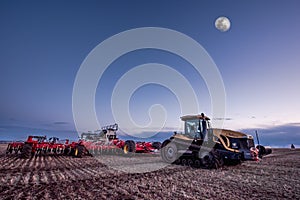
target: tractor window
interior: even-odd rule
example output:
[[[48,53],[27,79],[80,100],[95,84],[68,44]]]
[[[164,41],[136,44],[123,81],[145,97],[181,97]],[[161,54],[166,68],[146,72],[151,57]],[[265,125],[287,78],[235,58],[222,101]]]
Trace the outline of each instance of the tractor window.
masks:
[[[210,129],[210,123],[208,121],[199,119],[192,119],[190,120],[186,120],[185,123],[185,133],[188,137],[197,138],[205,138],[206,134],[207,134],[207,130]]]
[[[185,121],[185,134],[190,137],[194,138],[196,135],[196,134],[200,132],[201,128],[200,126],[199,128],[199,124],[201,127],[201,123],[199,123],[199,120],[189,120]]]
[[[254,140],[253,139],[249,139],[247,140],[248,144],[248,148],[254,147],[255,145],[254,144]]]
[[[211,127],[211,125],[209,121],[205,121],[207,122],[207,128],[210,129]]]

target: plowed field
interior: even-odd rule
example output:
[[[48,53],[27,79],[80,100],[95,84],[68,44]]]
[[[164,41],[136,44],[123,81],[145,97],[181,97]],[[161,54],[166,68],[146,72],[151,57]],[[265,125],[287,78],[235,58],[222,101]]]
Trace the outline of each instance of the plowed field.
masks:
[[[273,150],[273,154],[267,156],[262,160],[258,162],[245,162],[237,166],[225,166],[224,168],[216,170],[198,169],[178,165],[167,166],[155,171],[142,173],[132,173],[138,167],[146,168],[154,163],[163,165],[159,156],[137,156],[130,158],[125,158],[117,164],[118,167],[112,167],[105,162],[98,158],[89,157],[77,158],[62,156],[42,156],[30,159],[23,159],[19,158],[15,155],[5,155],[5,145],[1,145],[0,162],[0,199],[300,199],[300,151],[296,150],[292,151],[288,149],[277,149]],[[129,166],[133,171],[130,173],[123,172],[115,169],[123,166]]]

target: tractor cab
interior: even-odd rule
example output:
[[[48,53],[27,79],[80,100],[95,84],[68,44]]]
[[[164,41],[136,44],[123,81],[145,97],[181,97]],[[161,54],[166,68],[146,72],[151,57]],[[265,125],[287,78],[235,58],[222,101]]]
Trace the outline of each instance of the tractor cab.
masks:
[[[183,116],[182,115],[181,120],[184,121],[184,133],[181,134],[192,139],[197,139],[204,140],[205,137],[211,127],[210,122],[209,123],[210,118],[209,118],[202,113],[201,115],[189,115]]]

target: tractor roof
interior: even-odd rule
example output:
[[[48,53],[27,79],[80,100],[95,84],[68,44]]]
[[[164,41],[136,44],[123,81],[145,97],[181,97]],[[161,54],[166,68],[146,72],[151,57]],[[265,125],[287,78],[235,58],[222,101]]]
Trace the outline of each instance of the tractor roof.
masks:
[[[184,121],[194,119],[201,119],[210,120],[210,118],[206,116],[203,117],[199,114],[195,115],[186,115],[181,117],[181,120]]]

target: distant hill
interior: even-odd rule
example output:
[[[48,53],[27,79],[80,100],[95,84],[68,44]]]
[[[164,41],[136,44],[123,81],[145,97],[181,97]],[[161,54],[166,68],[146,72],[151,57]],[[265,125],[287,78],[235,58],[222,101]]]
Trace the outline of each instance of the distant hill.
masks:
[[[11,142],[12,141],[0,141],[0,144],[7,144]]]

